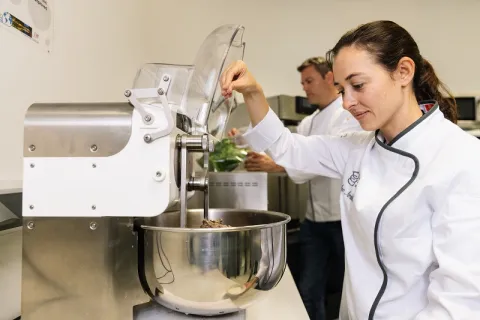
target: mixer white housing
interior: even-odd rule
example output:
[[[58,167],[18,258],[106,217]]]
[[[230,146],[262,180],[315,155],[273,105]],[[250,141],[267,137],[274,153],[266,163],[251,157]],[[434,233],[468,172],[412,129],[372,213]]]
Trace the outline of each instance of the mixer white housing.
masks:
[[[121,128],[131,132],[130,138],[120,142],[122,136],[112,139],[126,145],[113,154],[106,154],[109,150],[102,152],[104,148],[110,148],[93,139],[90,145],[85,143],[77,148],[84,148],[86,153],[90,152],[93,156],[75,156],[76,150],[72,150],[73,155],[51,156],[41,147],[47,147],[43,141],[48,138],[42,135],[37,135],[27,147],[24,163],[24,193],[23,216],[47,217],[52,216],[89,217],[115,216],[119,217],[138,216],[154,216],[163,212],[178,199],[179,190],[175,182],[173,163],[174,142],[170,135],[175,128],[169,108],[146,106],[145,110],[156,120],[150,125],[145,125],[139,112],[135,108],[131,113],[131,121],[121,115],[114,120],[126,122]],[[152,143],[145,143],[143,136],[160,131],[164,134]],[[62,146],[75,136],[71,135],[59,135],[59,141],[49,141]],[[92,119],[87,118],[76,118],[75,126],[88,126]],[[38,133],[38,129],[35,125],[35,119],[29,118],[25,126]],[[62,105],[54,105],[57,111],[62,110]],[[105,123],[118,130],[118,125]],[[29,112],[35,111],[35,104]],[[95,153],[105,155],[95,157]],[[65,121],[65,116],[60,120]]]
[[[215,30],[205,40],[197,55],[193,65],[177,65],[152,63],[144,65],[136,75],[132,88],[124,91],[129,103],[49,104],[34,104],[28,109],[25,120],[24,171],[24,216],[47,217],[151,217],[160,214],[179,201],[179,177],[176,182],[176,136],[183,133],[199,135],[208,134],[213,139],[221,137],[230,112],[233,99],[224,99],[220,94],[218,79],[223,68],[229,61],[242,59],[244,50],[243,27],[236,25],[225,25]],[[189,163],[187,169],[191,171],[194,163]]]

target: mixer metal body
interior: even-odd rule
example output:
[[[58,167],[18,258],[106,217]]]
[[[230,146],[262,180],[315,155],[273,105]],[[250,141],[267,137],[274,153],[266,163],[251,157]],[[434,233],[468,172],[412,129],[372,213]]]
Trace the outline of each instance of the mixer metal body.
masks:
[[[290,219],[287,215],[265,211],[208,209],[208,154],[212,151],[214,139],[222,136],[232,102],[219,96],[218,77],[229,59],[243,58],[242,26],[226,25],[215,30],[205,41],[194,65],[146,64],[138,73],[133,87],[124,93],[129,102],[111,103],[68,103],[34,104],[28,109],[25,120],[23,214],[22,320],[47,319],[146,319],[154,313],[168,319],[166,309],[185,314],[216,316],[241,312],[278,284],[286,267],[286,225]],[[204,192],[204,210],[187,210],[188,197],[197,191]],[[217,229],[200,228],[202,219],[220,219],[232,227]],[[205,160],[202,172],[194,172],[194,153],[202,153]],[[171,209],[180,204],[179,212]]]

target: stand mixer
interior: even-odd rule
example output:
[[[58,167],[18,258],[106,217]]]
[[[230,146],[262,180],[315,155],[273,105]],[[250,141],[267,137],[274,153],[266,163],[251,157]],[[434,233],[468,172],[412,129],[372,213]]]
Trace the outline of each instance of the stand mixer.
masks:
[[[265,211],[226,209],[208,209],[208,156],[215,142],[222,137],[232,106],[232,100],[222,98],[217,80],[225,66],[233,60],[244,59],[243,26],[226,24],[214,30],[203,42],[193,65],[146,64],[138,72],[132,88],[125,91],[126,102],[112,103],[48,103],[34,104],[28,109],[25,119],[24,144],[22,303],[22,320],[67,319],[188,319],[206,316],[245,320],[245,309],[263,297],[280,282],[286,267],[286,224],[291,220],[288,215]],[[204,209],[187,209],[188,198],[197,191],[204,192]],[[222,219],[227,228],[200,228],[204,219]],[[203,155],[205,164],[200,172],[194,172],[194,154]]]

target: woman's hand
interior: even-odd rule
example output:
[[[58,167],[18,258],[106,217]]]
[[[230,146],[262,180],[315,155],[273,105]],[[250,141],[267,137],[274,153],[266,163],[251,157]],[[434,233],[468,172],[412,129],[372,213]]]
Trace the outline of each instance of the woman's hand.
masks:
[[[238,133],[239,135],[239,130],[235,128],[233,128],[227,133],[228,135],[228,137],[233,137],[237,135]]]
[[[271,173],[276,172],[285,172],[284,168],[276,164],[269,156],[262,154],[254,152],[249,152],[246,159],[244,163],[245,169],[248,171],[256,171],[269,172]]]
[[[234,90],[244,95],[249,94],[254,94],[262,90],[253,76],[248,70],[247,66],[243,61],[239,60],[234,62],[230,64],[222,74],[220,80],[220,85],[222,89],[222,95],[227,98],[231,97]]]
[[[254,127],[265,117],[269,110],[269,106],[262,89],[253,76],[248,70],[246,64],[242,61],[236,61],[229,65],[220,77],[220,86],[222,90],[222,95],[226,98],[230,98],[234,90],[242,94],[249,114],[252,125]]]

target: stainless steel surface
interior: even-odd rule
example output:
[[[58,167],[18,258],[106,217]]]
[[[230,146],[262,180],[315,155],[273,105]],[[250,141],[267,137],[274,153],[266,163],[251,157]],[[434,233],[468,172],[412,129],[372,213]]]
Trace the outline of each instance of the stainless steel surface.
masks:
[[[480,96],[475,96],[455,96],[456,104],[457,102],[458,120],[457,125],[465,131],[470,134],[480,139]]]
[[[125,218],[104,218],[100,219],[80,218],[29,218],[24,224],[23,233],[22,320],[83,320],[87,319],[96,320],[112,319],[119,320],[131,320],[134,306],[148,302],[149,298],[142,289],[139,281],[137,263],[137,240],[132,228],[132,220]],[[36,224],[33,229],[26,228],[30,220]],[[92,223],[97,225],[92,231]]]
[[[285,249],[286,227],[289,216],[261,211],[211,210],[212,219],[222,218],[225,223],[233,225],[231,229],[203,229],[191,230],[179,228],[179,212],[165,213],[149,220],[142,237],[145,241],[138,256],[137,238],[131,219],[123,218],[30,218],[24,221],[23,235],[22,320],[64,319],[74,320],[87,319],[148,319],[146,313],[137,312],[151,300],[140,284],[145,274],[154,299],[172,310],[193,314],[225,314],[243,310],[278,284],[284,272],[286,255]],[[259,277],[258,286],[238,296],[229,295],[228,289],[244,284],[255,276]],[[203,218],[203,210],[191,210],[187,220],[193,226],[199,226]],[[34,222],[34,228],[28,228]]]
[[[203,168],[206,169],[202,172],[198,172],[196,177],[191,177],[188,186],[188,191],[201,191],[203,194],[203,201],[204,219],[208,219],[209,205],[209,191],[208,164]],[[206,156],[204,161],[208,163],[208,156]]]
[[[203,209],[204,214],[203,215],[204,219],[208,220],[209,218],[210,205],[209,198],[209,189],[208,178],[206,178],[205,181],[205,188],[203,192],[204,196],[204,205]]]
[[[199,136],[186,136],[186,140],[185,143],[188,150],[188,151],[195,152],[201,152],[208,151],[209,149],[209,142],[208,135],[203,135]]]
[[[199,173],[196,177],[191,177],[189,182],[188,183],[188,190],[191,191],[193,190],[204,191],[207,189],[208,189],[208,178],[205,176],[200,175],[203,173]]]
[[[22,216],[22,192],[14,192],[10,193],[0,193],[0,231],[20,227],[22,224],[21,218]],[[2,264],[0,256],[0,267]]]
[[[177,136],[177,148],[180,148],[180,198],[180,226],[185,227],[187,222],[187,186],[188,182],[187,177],[187,167],[191,167],[187,157],[188,152],[186,142],[186,136]]]
[[[21,257],[22,245],[22,229],[21,224],[18,227],[5,229],[3,231],[0,227],[0,319],[5,320],[10,320],[15,319],[21,315],[21,275],[22,261]]]
[[[174,151],[174,156],[172,160],[173,167],[175,174],[175,180],[177,188],[181,188],[181,166],[182,146],[181,135],[177,135],[174,140],[172,139],[173,143],[172,147],[177,149],[175,153]],[[186,168],[187,168],[186,177],[192,176],[194,168],[194,154],[186,152],[187,159],[187,163]],[[180,126],[178,132],[182,132],[184,126],[189,126],[188,122],[186,121],[184,117],[177,117],[177,121],[179,121],[176,126]]]
[[[267,102],[269,103],[271,109],[278,115],[280,119],[284,120],[297,121],[301,121],[305,116],[304,114],[300,114],[296,112],[296,106],[295,97],[286,95],[280,95],[276,96],[267,98]]]
[[[291,220],[289,216],[278,213],[255,210],[211,209],[209,219],[222,219],[224,224],[232,226],[231,228],[205,229],[199,228],[203,218],[203,209],[188,210],[187,228],[180,228],[179,211],[168,212],[151,219],[146,219],[143,225],[145,244],[145,272],[151,293],[156,292],[155,300],[168,308],[191,314],[208,315],[215,315],[234,312],[245,309],[277,285],[283,275],[286,265],[286,224]],[[258,281],[254,287],[241,294],[234,294],[238,290],[242,291],[242,286],[256,277]]]
[[[308,195],[309,190],[308,187],[308,183],[298,184],[294,183],[285,173],[270,173],[268,176],[268,210],[271,211],[282,212],[291,216],[292,220],[295,220],[297,223],[303,221],[305,217]]]
[[[33,104],[28,110],[25,117],[24,140],[24,157],[102,157],[114,155],[119,152],[126,146],[131,135],[132,115],[133,108],[127,103],[99,103],[95,104],[89,103],[53,103],[51,104]]]
[[[235,208],[261,210],[268,210],[269,203],[268,192],[268,174],[263,172],[211,172],[209,181],[211,193],[210,194],[210,206],[213,208]]]
[[[9,320],[18,318],[21,313],[21,267],[22,263],[21,259],[22,243],[22,191],[21,184],[17,181],[10,181],[0,180],[0,307],[0,319],[5,319]]]
[[[209,198],[210,204],[210,208],[239,208],[265,210],[284,213],[289,215],[293,220],[291,224],[294,228],[298,227],[293,225],[304,220],[306,210],[308,195],[308,183],[296,184],[284,173],[246,172],[238,171],[240,172],[210,172],[209,175],[210,194]],[[194,195],[189,201],[189,208],[201,208],[202,206],[200,195]]]
[[[202,191],[204,195],[203,207],[204,211],[204,218],[208,219],[209,206],[208,177],[209,152],[213,151],[213,144],[208,135],[206,134],[196,136],[186,135],[177,136],[176,141],[176,146],[177,150],[180,150],[180,171],[179,175],[180,185],[180,225],[183,229],[187,224],[187,193],[189,191]],[[192,175],[191,170],[194,165],[191,155],[193,153],[198,153],[203,151],[204,162],[203,171]]]

